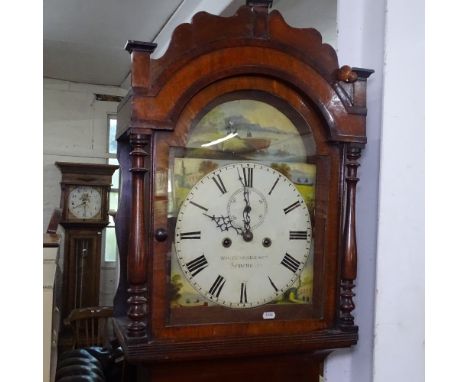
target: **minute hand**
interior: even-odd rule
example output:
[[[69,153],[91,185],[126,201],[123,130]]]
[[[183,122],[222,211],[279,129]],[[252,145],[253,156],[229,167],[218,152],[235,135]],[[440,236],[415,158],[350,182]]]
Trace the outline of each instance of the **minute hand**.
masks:
[[[247,182],[242,179],[239,169],[238,167],[237,169],[238,175],[238,179],[242,185],[243,189],[243,194],[245,205],[243,212],[244,233],[245,232],[250,231],[250,218],[249,214],[251,210],[251,208],[249,200],[249,192],[247,186]]]
[[[243,238],[246,242],[249,242],[253,240],[253,234],[251,230],[250,221],[250,215],[251,209],[249,197],[249,192],[248,188],[244,185],[244,197],[245,207],[243,211],[243,215],[244,229],[242,234]]]

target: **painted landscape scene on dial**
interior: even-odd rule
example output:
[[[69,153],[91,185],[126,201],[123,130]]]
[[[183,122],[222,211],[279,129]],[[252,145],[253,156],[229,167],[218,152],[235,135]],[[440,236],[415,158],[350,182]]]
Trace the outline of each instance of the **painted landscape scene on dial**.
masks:
[[[179,208],[193,187],[200,180],[207,174],[225,165],[233,162],[228,160],[193,158],[173,158],[173,172],[170,177],[169,210],[169,216],[177,216]],[[279,172],[289,179],[294,184],[304,200],[311,215],[315,204],[315,192],[316,166],[312,164],[287,162],[287,163],[268,162],[260,164],[266,165]],[[171,307],[211,306],[215,304],[197,292],[185,277],[176,256],[171,256]],[[270,303],[278,304],[307,304],[312,302],[313,288],[313,264],[312,257],[310,255],[299,276],[292,286]],[[171,253],[175,254],[174,246]]]
[[[173,154],[168,187],[169,195],[168,216],[173,218],[177,216],[181,205],[195,184],[207,174],[225,165],[242,162],[257,163],[268,166],[282,174],[292,182],[304,199],[311,216],[314,208],[315,200],[316,166],[306,160],[315,154],[315,144],[310,135],[304,136],[300,134],[299,129],[287,115],[271,104],[253,99],[239,99],[221,103],[213,107],[193,124],[186,146],[181,152]],[[214,304],[196,291],[185,277],[176,256],[171,256],[171,307],[209,306]],[[310,256],[295,283],[270,303],[280,304],[300,304],[311,303],[313,292],[313,265],[312,256]]]

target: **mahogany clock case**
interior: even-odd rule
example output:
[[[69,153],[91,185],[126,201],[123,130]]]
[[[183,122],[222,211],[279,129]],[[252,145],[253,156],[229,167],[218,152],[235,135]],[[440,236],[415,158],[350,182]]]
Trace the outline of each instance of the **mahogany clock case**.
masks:
[[[325,229],[324,219],[326,219],[328,207],[330,176],[330,158],[322,136],[314,140],[311,125],[319,132],[322,128],[322,123],[317,114],[310,110],[305,118],[290,106],[291,101],[274,93],[274,89],[265,86],[257,91],[255,78],[244,78],[243,83],[247,90],[232,92],[232,81],[223,87],[217,82],[217,91],[213,94],[210,87],[198,93],[193,102],[201,105],[198,113],[195,105],[190,101],[187,107],[191,114],[183,111],[176,126],[176,131],[182,131],[181,136],[185,137],[184,142],[179,139],[174,141],[171,136],[163,138],[156,134],[153,142],[156,152],[169,152],[169,161],[166,168],[162,169],[162,165],[166,160],[158,160],[158,171],[173,175],[174,169],[173,163],[175,159],[184,159],[186,164],[192,161],[204,163],[244,163],[248,158],[253,159],[258,163],[266,163],[276,162],[291,166],[299,161],[315,166],[317,170],[314,203],[310,208],[311,219],[314,223],[314,246],[311,256],[314,262],[310,277],[313,281],[313,295],[309,304],[288,304],[275,303],[247,309],[227,309],[221,306],[192,306],[185,308],[171,308],[171,303],[166,309],[165,325],[182,325],[210,323],[237,323],[236,332],[243,325],[247,327],[253,322],[257,322],[264,327],[263,331],[267,332],[277,325],[266,321],[264,317],[269,314],[274,315],[276,321],[282,322],[283,330],[294,330],[300,320],[307,320],[310,328],[324,328],[324,280],[323,275],[329,273],[323,246]],[[294,127],[298,129],[296,135],[304,147],[304,157],[294,155],[288,162],[284,160],[285,152],[279,158],[272,148],[273,156],[269,156],[265,149],[252,149],[240,152],[233,151],[229,148],[224,150],[214,149],[200,149],[200,145],[195,142],[200,119],[210,111],[229,102],[242,102],[252,110],[252,101],[271,105],[294,121]],[[171,246],[174,240],[174,226],[177,214],[177,207],[173,218],[168,219],[167,214],[155,215],[154,227],[167,226],[169,237],[165,244],[165,252],[171,254],[172,259],[176,256]],[[167,192],[168,184],[160,186],[155,184],[156,202],[170,200],[171,194]],[[165,279],[175,276],[171,269],[177,262],[165,263]],[[163,295],[171,294],[170,285],[161,283],[156,289]],[[175,144],[184,145],[185,149],[176,148]],[[291,140],[294,135],[290,134],[286,136]],[[296,145],[290,150],[295,154]],[[174,193],[175,181],[171,187]],[[315,317],[314,324],[309,320]],[[209,98],[201,101],[208,94]],[[167,211],[167,206],[160,211]],[[243,111],[242,106],[236,109]],[[189,129],[183,131],[185,125]],[[249,324],[239,324],[247,321]],[[279,142],[286,142],[284,138]],[[313,216],[316,210],[318,215]]]
[[[132,89],[119,107],[118,120],[119,162],[121,167],[123,188],[116,220],[117,236],[122,267],[120,286],[115,302],[119,314],[115,321],[118,336],[130,361],[190,360],[242,356],[310,352],[349,346],[357,342],[357,327],[352,316],[356,259],[354,204],[357,167],[361,149],[365,146],[366,80],[373,71],[346,67],[339,69],[335,51],[321,41],[321,36],[316,30],[290,28],[277,11],[269,12],[264,6],[240,7],[237,14],[229,18],[213,16],[202,12],[194,16],[192,23],[177,27],[166,54],[158,60],[149,59],[155,44],[131,42],[127,45],[132,61]],[[245,154],[238,151],[201,150],[190,140],[202,118],[218,106],[235,101],[261,102],[275,108],[288,117],[295,127],[305,150],[301,162],[316,167],[314,208],[310,211],[314,234],[313,259],[313,296],[311,304],[274,304],[244,309],[234,309],[213,305],[175,309],[171,308],[171,262],[175,255],[172,248],[177,207],[170,214],[173,195],[169,187],[176,159],[194,158],[237,162],[245,160]],[[260,150],[253,150],[253,161],[259,162]],[[274,311],[275,319],[265,319],[264,313]]]

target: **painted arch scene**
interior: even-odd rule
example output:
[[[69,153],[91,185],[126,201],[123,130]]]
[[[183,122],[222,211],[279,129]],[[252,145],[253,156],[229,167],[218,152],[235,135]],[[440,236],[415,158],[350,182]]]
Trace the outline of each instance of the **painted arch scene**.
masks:
[[[303,139],[291,120],[276,108],[264,102],[244,99],[221,103],[210,110],[196,123],[192,129],[183,155],[173,154],[168,186],[169,194],[169,217],[177,216],[179,208],[194,185],[208,173],[234,161],[245,161],[262,163],[280,172],[294,184],[304,199],[310,212],[314,209],[315,199],[316,165],[307,162],[307,158],[315,154],[315,147],[312,141],[307,150]],[[185,277],[175,256],[171,256],[171,308],[199,306],[211,306],[215,304],[206,299],[195,290]],[[296,282],[271,304],[307,304],[312,302],[313,290],[313,255],[309,258]]]

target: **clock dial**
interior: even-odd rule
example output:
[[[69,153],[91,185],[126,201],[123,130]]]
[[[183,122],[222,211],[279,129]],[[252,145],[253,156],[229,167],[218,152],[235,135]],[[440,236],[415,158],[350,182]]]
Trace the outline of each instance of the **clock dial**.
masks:
[[[96,188],[87,186],[79,186],[70,191],[68,202],[68,209],[76,218],[83,219],[91,219],[95,217],[100,213],[102,200],[100,192]]]
[[[188,280],[196,290],[210,300],[218,304],[234,308],[248,308],[268,303],[287,291],[299,276],[311,252],[312,244],[312,234],[310,216],[305,201],[293,183],[279,172],[265,165],[254,163],[237,163],[224,166],[207,174],[193,187],[182,204],[177,219],[175,231],[175,249],[179,263]]]

